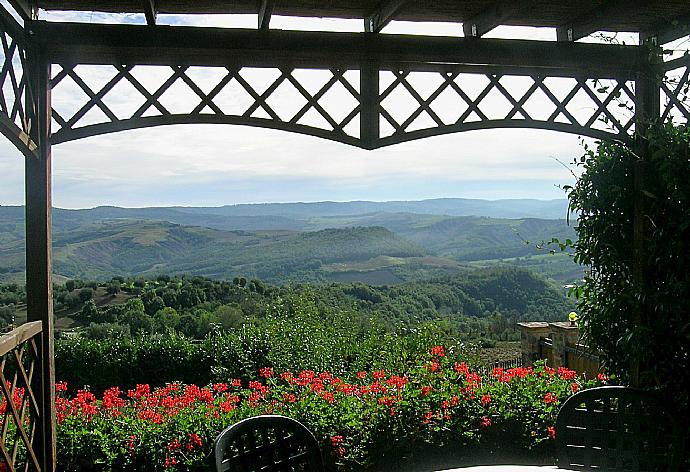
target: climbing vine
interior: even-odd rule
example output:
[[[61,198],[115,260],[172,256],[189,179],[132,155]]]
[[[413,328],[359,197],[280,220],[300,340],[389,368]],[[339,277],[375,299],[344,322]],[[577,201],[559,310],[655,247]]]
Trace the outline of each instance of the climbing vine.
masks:
[[[581,285],[576,290],[585,341],[592,347],[605,353],[609,370],[628,382],[631,365],[640,362],[640,385],[673,393],[675,401],[687,408],[690,379],[690,206],[690,128],[665,124],[650,127],[642,143],[634,148],[645,149],[643,163],[633,147],[619,142],[599,142],[595,148],[585,147],[585,153],[574,163],[583,170],[575,186],[566,187],[571,210],[578,214],[576,229],[579,238],[574,244],[575,260],[589,268]],[[641,169],[642,249],[637,261],[641,269],[635,276],[634,249],[635,166]]]

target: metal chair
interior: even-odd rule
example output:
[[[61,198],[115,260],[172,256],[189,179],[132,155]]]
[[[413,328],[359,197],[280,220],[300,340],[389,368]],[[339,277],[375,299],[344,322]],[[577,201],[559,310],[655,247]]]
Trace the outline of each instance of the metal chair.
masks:
[[[571,470],[636,471],[679,471],[683,451],[683,432],[673,415],[650,393],[626,387],[608,386],[580,391],[567,400],[560,409],[556,423],[556,443],[558,459],[558,467]]]
[[[294,419],[277,415],[265,415],[245,419],[227,428],[219,434],[215,441],[214,456],[217,472],[233,471],[250,472],[256,471],[271,472],[313,471],[322,472],[324,468],[319,445],[313,434],[303,425]]]

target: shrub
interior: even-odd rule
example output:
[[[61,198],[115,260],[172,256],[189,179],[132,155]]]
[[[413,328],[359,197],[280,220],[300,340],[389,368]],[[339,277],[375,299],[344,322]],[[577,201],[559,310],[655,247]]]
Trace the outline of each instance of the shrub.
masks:
[[[497,369],[483,378],[464,364],[449,360],[443,347],[437,346],[428,354],[417,357],[415,367],[403,372],[390,372],[382,370],[351,372],[342,376],[308,370],[297,372],[278,372],[271,368],[262,368],[252,380],[229,379],[203,387],[174,383],[155,389],[142,384],[128,391],[115,387],[106,390],[100,399],[83,389],[71,397],[66,395],[66,384],[59,383],[57,405],[58,433],[58,456],[61,470],[78,470],[88,464],[101,464],[107,470],[208,470],[211,463],[211,446],[216,435],[227,426],[247,417],[263,414],[281,414],[295,418],[306,424],[319,439],[329,469],[375,469],[394,458],[409,460],[418,451],[443,445],[482,447],[500,437],[500,441],[526,448],[544,447],[554,435],[553,425],[558,406],[575,391],[596,385],[596,381],[586,381],[567,369],[555,370],[539,365],[534,368]]]
[[[575,187],[569,189],[570,208],[578,213],[575,260],[591,268],[577,292],[584,336],[590,346],[605,352],[609,370],[628,381],[632,365],[640,364],[640,386],[664,390],[672,403],[687,411],[690,380],[688,310],[690,303],[690,252],[687,245],[690,240],[690,182],[688,178],[690,149],[690,129],[667,124],[662,126],[652,126],[646,136],[644,160],[630,147],[618,142],[601,142],[596,149],[588,149],[577,163],[584,170]],[[641,252],[635,265],[634,214],[636,197],[642,209],[642,227]],[[635,174],[641,175],[639,194],[635,190]]]

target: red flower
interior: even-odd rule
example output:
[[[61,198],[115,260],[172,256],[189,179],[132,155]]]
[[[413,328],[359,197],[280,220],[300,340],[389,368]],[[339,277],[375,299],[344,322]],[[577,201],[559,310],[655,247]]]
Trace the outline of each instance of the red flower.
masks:
[[[194,433],[190,433],[188,442],[185,447],[188,451],[192,450],[196,447],[201,447],[203,446],[203,442],[201,438],[198,434]]]
[[[387,382],[388,386],[394,387],[399,390],[402,390],[407,383],[408,381],[407,377],[402,377],[395,375],[397,376],[392,376]]]
[[[296,395],[294,394],[283,393],[283,399],[285,403],[295,403],[297,399],[296,400]]]
[[[55,391],[58,392],[66,391],[67,389],[67,382],[63,381],[58,381],[60,382],[56,382],[55,387]]]
[[[431,418],[433,417],[433,413],[430,411],[429,411],[425,413],[423,417],[423,423],[426,424],[430,423]]]
[[[174,439],[168,444],[167,449],[172,452],[181,448],[182,446],[179,440],[178,439]]]
[[[330,404],[334,402],[335,402],[335,398],[332,392],[325,392],[320,396]]]
[[[421,390],[420,396],[424,397],[425,396],[426,396],[431,392],[432,388],[431,386],[423,386]]]
[[[441,369],[441,365],[437,362],[432,362],[426,367],[432,372],[436,372],[440,370]]]
[[[220,393],[226,392],[228,389],[229,388],[227,384],[225,383],[217,383],[212,385],[215,392]]]
[[[444,346],[439,345],[432,348],[430,352],[431,354],[432,355],[440,357],[445,357],[445,350]]]
[[[374,379],[381,379],[385,377],[385,373],[384,370],[380,370],[378,371],[374,371],[372,374],[372,375]]]
[[[274,373],[273,368],[269,367],[263,367],[265,368],[261,368],[259,372],[261,377],[267,378],[267,379],[272,377]]]
[[[233,379],[231,382],[232,386],[235,387],[241,387],[242,383],[240,379]]]
[[[481,419],[480,426],[482,428],[487,428],[491,426],[492,424],[491,420],[487,416],[483,416]]]
[[[454,364],[454,369],[458,374],[462,375],[466,375],[469,373],[469,369],[466,363],[464,362],[459,364],[457,363]]]
[[[289,372],[284,372],[280,374],[280,378],[285,381],[289,383],[291,383],[292,382],[294,377],[293,373],[288,371]]]
[[[491,402],[492,400],[491,396],[487,394],[483,394],[480,399],[480,403],[484,406],[485,406]]]
[[[367,374],[367,373],[363,371],[359,371],[358,373],[357,371],[357,377],[358,379],[362,379],[366,378]]]
[[[336,436],[331,436],[330,440],[333,447],[337,447],[338,446],[344,442],[344,437],[341,435],[334,435]]]
[[[231,412],[232,411],[236,408],[235,404],[229,401],[225,401],[220,403],[219,407],[222,412],[227,413]]]
[[[560,377],[566,380],[571,380],[575,378],[577,374],[575,370],[572,370],[565,367],[559,367],[557,372]]]
[[[555,439],[556,437],[556,432],[555,427],[551,426],[548,426],[547,428],[547,432],[549,436],[551,439]]]
[[[166,456],[164,464],[165,469],[166,468],[170,468],[177,464],[177,459],[173,456]]]
[[[572,383],[571,386],[571,390],[574,394],[575,393],[579,390],[579,385],[576,383]]]
[[[598,375],[597,373],[597,380],[601,382],[606,382],[608,381],[608,377],[607,375],[603,373],[599,373]]]
[[[544,396],[544,403],[548,404],[555,403],[558,401],[558,397],[553,393],[551,392],[547,392]]]

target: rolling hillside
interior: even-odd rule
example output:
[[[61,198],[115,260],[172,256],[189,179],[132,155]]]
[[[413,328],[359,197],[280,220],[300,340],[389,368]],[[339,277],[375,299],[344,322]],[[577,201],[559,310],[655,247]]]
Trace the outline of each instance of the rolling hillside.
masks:
[[[531,269],[565,283],[580,278],[582,271],[567,255],[549,255],[547,250],[537,248],[536,243],[554,238],[575,239],[575,232],[562,220],[527,218],[512,219],[442,214],[378,211],[356,214],[336,214],[345,211],[413,208],[460,211],[472,202],[485,207],[494,202],[446,199],[418,202],[371,202],[245,205],[215,208],[151,208],[133,209],[105,207],[83,210],[55,209],[54,214],[54,268],[58,276],[100,278],[116,275],[150,275],[162,273],[184,273],[225,278],[241,275],[260,278],[275,283],[294,281],[358,281],[378,285],[465,271],[469,267],[485,267],[504,264],[516,265]],[[23,207],[0,207],[0,281],[21,281],[24,268]],[[546,206],[561,204],[554,201],[540,203]],[[244,214],[251,210],[259,214]]]

